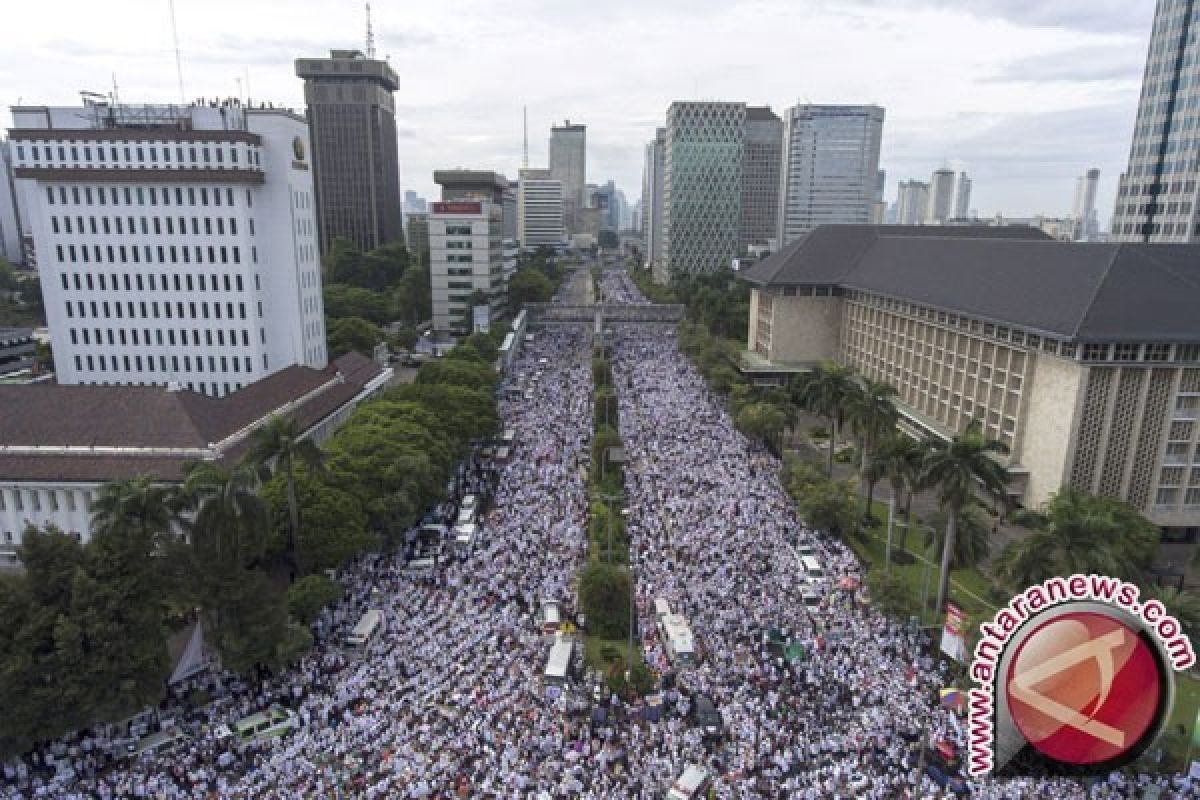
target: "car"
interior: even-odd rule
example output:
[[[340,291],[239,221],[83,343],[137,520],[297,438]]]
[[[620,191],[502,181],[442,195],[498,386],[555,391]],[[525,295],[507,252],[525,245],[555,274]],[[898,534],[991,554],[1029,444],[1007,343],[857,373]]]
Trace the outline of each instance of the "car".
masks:
[[[667,800],[698,800],[703,797],[710,784],[709,772],[701,767],[690,764],[670,788],[666,796]]]
[[[699,694],[693,699],[692,716],[695,726],[701,729],[705,738],[720,739],[724,734],[724,729],[722,717],[711,697],[705,694]]]
[[[478,497],[473,494],[467,494],[462,499],[460,503],[460,512],[463,510],[476,510],[478,503]]]
[[[407,367],[418,367],[429,360],[430,356],[428,354],[420,352],[412,352],[404,355],[400,361],[401,365]]]
[[[191,739],[180,729],[169,729],[150,734],[128,745],[128,755],[132,758],[137,759],[147,754],[156,755],[171,753],[183,748]]]
[[[475,506],[469,507],[460,507],[455,523],[455,527],[465,525],[476,523],[476,510]]]
[[[216,733],[217,738],[233,738],[245,743],[276,737],[283,737],[299,726],[299,718],[295,711],[277,705],[270,706],[267,710],[250,715],[239,720],[230,725],[222,725],[217,728]]]
[[[479,532],[479,526],[473,523],[458,525],[454,528],[454,537],[455,545],[459,552],[465,556],[473,547]]]

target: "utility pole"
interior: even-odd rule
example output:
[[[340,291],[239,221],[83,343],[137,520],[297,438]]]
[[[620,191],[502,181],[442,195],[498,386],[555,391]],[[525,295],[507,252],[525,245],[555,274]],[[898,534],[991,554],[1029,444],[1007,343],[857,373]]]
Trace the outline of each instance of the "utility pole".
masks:
[[[885,552],[885,573],[890,573],[890,568],[892,548],[895,507],[895,492],[893,491],[889,497],[888,512],[887,542]]]

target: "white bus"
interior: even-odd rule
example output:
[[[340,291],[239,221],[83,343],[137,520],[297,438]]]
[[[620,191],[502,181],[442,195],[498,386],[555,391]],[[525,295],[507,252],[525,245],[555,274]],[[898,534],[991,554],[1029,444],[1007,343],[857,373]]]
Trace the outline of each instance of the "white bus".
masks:
[[[693,635],[685,618],[681,615],[669,614],[662,618],[660,622],[660,633],[665,651],[672,664],[678,667],[690,667],[696,665],[696,659]]]
[[[371,609],[366,612],[345,639],[344,648],[354,654],[361,656],[365,654],[383,626],[383,611],[376,609]]]
[[[551,648],[547,661],[544,673],[544,686],[549,687],[556,687],[560,689],[566,684],[570,676],[574,645],[571,639],[558,634]]]

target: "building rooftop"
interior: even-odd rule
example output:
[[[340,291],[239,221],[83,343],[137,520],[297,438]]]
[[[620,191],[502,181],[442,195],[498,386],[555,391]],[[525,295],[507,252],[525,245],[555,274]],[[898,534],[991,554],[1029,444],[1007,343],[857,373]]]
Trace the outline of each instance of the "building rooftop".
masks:
[[[743,280],[762,286],[836,285],[918,303],[926,306],[1079,341],[1200,342],[1195,308],[1200,307],[1200,245],[1066,243],[1053,240],[1037,229],[1018,227],[874,226],[822,226],[741,274]]]
[[[381,373],[379,365],[364,356],[351,352],[322,370],[294,365],[219,399],[184,390],[146,386],[33,385],[0,387],[0,479],[51,481],[107,481],[149,473],[166,480],[180,479],[188,462],[236,457],[246,450],[248,433],[273,415],[293,416],[306,431],[353,398]]]

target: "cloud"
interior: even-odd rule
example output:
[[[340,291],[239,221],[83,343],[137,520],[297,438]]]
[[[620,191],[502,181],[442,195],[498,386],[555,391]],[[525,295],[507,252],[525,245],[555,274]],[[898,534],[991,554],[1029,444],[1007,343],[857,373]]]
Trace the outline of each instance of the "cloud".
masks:
[[[829,0],[825,8],[861,6],[876,11],[901,5],[967,14],[986,20],[1002,20],[1017,27],[1030,28],[1053,28],[1091,33],[1149,33],[1155,7],[1154,0],[850,0],[849,4],[841,0]]]
[[[1029,82],[1052,81],[1088,82],[1129,82],[1140,81],[1144,70],[1144,52],[1104,46],[1088,46],[1021,59],[1005,65],[994,74],[980,77],[981,82]]]

